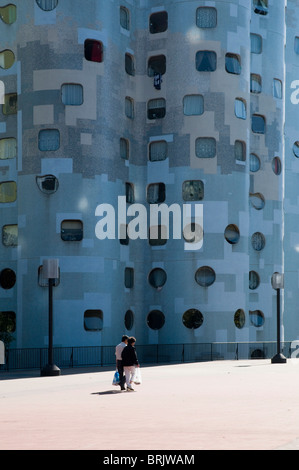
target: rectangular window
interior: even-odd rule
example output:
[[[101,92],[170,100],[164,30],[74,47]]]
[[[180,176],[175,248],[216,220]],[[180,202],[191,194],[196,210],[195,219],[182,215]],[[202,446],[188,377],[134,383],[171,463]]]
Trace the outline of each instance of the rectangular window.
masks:
[[[154,99],[149,101],[148,104],[148,111],[147,116],[148,114],[148,119],[157,119],[164,118],[166,113],[166,103],[165,99],[161,98],[157,98],[159,99]]]
[[[15,138],[3,138],[5,139],[0,139],[0,160],[3,159],[11,159],[16,157],[17,149],[17,142]]]
[[[251,46],[251,53],[260,54],[262,53],[262,38],[261,36],[257,34],[252,33],[250,34]]]
[[[274,77],[273,82],[273,95],[275,98],[282,99],[282,83],[279,79],[275,79]]]
[[[124,283],[126,288],[133,288],[134,286],[134,269],[132,268],[127,267],[125,268],[124,279]]]
[[[9,94],[5,94],[4,97],[4,103],[2,108],[3,110],[3,114],[8,115],[18,114],[17,113],[17,94],[15,93],[11,93]]]
[[[61,92],[62,102],[64,105],[68,105],[77,106],[82,105],[83,101],[83,89],[82,85],[78,84],[63,84],[61,88]]]
[[[130,30],[130,13],[128,9],[123,6],[120,6],[120,26],[125,29],[128,30]]]
[[[39,150],[44,151],[55,151],[59,149],[60,145],[60,134],[59,130],[55,129],[44,129],[46,130],[41,130],[39,133],[38,142]]]
[[[154,13],[150,16],[149,23],[149,29],[151,34],[154,34],[163,32],[167,30],[168,26],[168,15],[166,11]]]
[[[262,80],[260,75],[256,74],[251,74],[250,77],[250,92],[253,93],[261,93],[262,89]]]
[[[14,224],[16,225],[7,225],[3,226],[2,231],[2,242],[4,246],[10,247],[14,247],[18,245],[18,225]]]
[[[239,56],[235,54],[229,53],[227,53],[225,57],[225,68],[227,72],[233,74],[237,74],[237,75],[241,74],[241,60]]]
[[[86,310],[84,313],[84,329],[87,331],[99,331],[103,329],[103,311],[101,310]]]
[[[92,39],[86,39],[84,45],[84,49],[85,59],[89,61],[100,63],[103,62],[103,46],[102,42]]]
[[[266,15],[268,12],[268,0],[253,0],[254,12],[257,14]]]
[[[204,185],[202,181],[200,180],[191,180],[189,181],[184,181],[182,187],[182,196],[184,201],[192,201],[203,200],[204,198]]]
[[[237,118],[243,119],[245,120],[247,116],[246,109],[246,101],[240,98],[236,98],[235,101],[235,114]]]
[[[183,109],[184,115],[189,115],[187,116],[195,115],[199,115],[203,114],[204,110],[204,103],[203,96],[201,95],[186,95],[183,100]]]
[[[151,226],[149,229],[149,244],[152,246],[158,246],[165,245],[167,241],[168,236],[167,231],[167,227],[163,225],[159,225],[155,226]]]
[[[150,161],[161,161],[166,159],[167,157],[167,142],[165,141],[154,141],[156,142],[151,142],[149,146],[149,157]]]
[[[148,75],[149,77],[153,77],[157,74],[158,74],[162,75],[166,73],[166,59],[165,55],[161,55],[157,56],[153,56],[148,59]]]
[[[128,229],[128,225],[122,224],[120,224],[119,231],[119,240],[121,245],[128,245],[129,243]]]
[[[163,183],[152,183],[154,184],[150,184],[147,188],[147,202],[150,204],[158,204],[164,202],[166,197],[165,192],[165,184]]]
[[[201,137],[196,139],[195,144],[195,153],[198,158],[214,158],[216,155],[216,140],[213,138]]]
[[[216,8],[212,7],[198,7],[196,11],[196,25],[200,28],[213,28],[217,26],[217,12]]]
[[[120,155],[122,159],[128,160],[129,158],[129,142],[128,140],[124,138],[120,138]]]
[[[245,142],[238,140],[237,141],[236,139],[234,148],[235,158],[238,161],[245,161],[246,159],[246,146]]]
[[[254,114],[253,116],[252,114],[252,130],[254,133],[263,134],[265,133],[265,118],[261,115]]]
[[[133,119],[134,119],[134,102],[132,98],[128,97],[126,97],[125,100],[125,114],[128,118]]]
[[[132,183],[125,182],[126,190],[126,202],[132,204],[135,202],[134,193],[134,187]]]
[[[299,55],[299,37],[296,36],[294,40],[294,49],[295,53]]]
[[[126,53],[125,56],[125,69],[126,73],[132,76],[136,75],[135,74],[134,57],[130,54]]]
[[[61,222],[61,239],[64,241],[81,241],[83,238],[83,225],[82,221],[78,220],[65,220]]]
[[[0,183],[0,203],[10,203],[15,201],[17,197],[17,187],[16,182],[12,181],[7,181],[9,182],[4,182]]]
[[[196,54],[196,68],[198,71],[211,72],[215,71],[217,66],[217,57],[215,52],[213,51],[198,51]]]

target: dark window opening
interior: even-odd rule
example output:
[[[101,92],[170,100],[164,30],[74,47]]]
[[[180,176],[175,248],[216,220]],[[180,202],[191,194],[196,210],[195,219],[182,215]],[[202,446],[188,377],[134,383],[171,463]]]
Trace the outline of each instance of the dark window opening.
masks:
[[[163,32],[167,30],[168,26],[168,13],[164,11],[162,12],[153,13],[150,17],[149,24],[150,33],[154,34]]]
[[[99,62],[103,62],[103,46],[101,42],[96,40],[90,39],[86,39],[84,45],[85,59],[89,61],[101,63]]]

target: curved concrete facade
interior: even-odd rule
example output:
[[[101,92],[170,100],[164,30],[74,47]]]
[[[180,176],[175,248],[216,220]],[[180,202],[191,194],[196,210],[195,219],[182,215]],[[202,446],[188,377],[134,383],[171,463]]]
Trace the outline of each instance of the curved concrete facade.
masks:
[[[1,311],[16,313],[15,347],[40,347],[47,344],[47,289],[38,278],[38,269],[46,258],[59,258],[60,280],[54,291],[54,346],[112,345],[125,333],[136,336],[139,344],[248,341],[267,341],[276,339],[276,297],[271,285],[271,274],[284,271],[283,226],[285,91],[285,2],[269,0],[267,15],[258,14],[248,0],[184,1],[179,0],[149,1],[88,0],[83,8],[80,0],[39,1],[16,0],[17,18],[12,24],[0,23],[3,48],[14,51],[15,62],[9,69],[0,71],[6,94],[17,93],[17,113],[1,115],[1,138],[16,138],[18,151],[14,158],[0,159],[0,183],[14,181],[17,185],[17,200],[0,204],[1,223],[5,233],[13,233],[11,226],[18,225],[18,243],[3,241],[0,247],[0,270],[10,269],[16,273],[16,283],[10,288],[0,288]],[[125,196],[128,182],[126,210],[133,203],[141,204],[150,212],[149,196],[168,205],[175,204],[203,207],[203,246],[193,251],[182,237],[153,247],[147,239],[130,240],[127,246],[117,240],[101,240],[96,236],[97,206],[110,203],[118,216],[118,196]],[[210,267],[215,273],[215,281],[207,287],[198,284],[194,276],[200,267]],[[100,61],[86,59],[86,40],[98,41],[102,49]],[[150,285],[152,269],[163,269],[168,279],[161,288]],[[196,328],[190,328],[182,322],[183,314],[191,308],[201,313],[186,320],[196,320]],[[152,63],[162,74],[161,89],[154,88],[154,76],[148,69]],[[52,192],[42,178],[55,175],[57,187]],[[251,244],[254,233],[264,234],[265,247],[255,235],[256,251]],[[126,311],[132,311],[131,321],[124,322]],[[231,239],[229,243],[224,236],[227,226]],[[148,325],[148,314],[153,311],[152,322]]]

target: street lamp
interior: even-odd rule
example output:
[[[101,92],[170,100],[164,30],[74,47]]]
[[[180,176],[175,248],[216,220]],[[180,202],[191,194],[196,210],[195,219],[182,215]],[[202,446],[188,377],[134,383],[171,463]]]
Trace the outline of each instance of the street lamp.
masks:
[[[48,357],[48,363],[41,371],[41,376],[55,376],[60,375],[61,371],[53,362],[53,287],[55,283],[55,279],[59,279],[59,264],[57,259],[48,259],[44,260],[42,274],[44,279],[48,279],[49,293],[49,334]]]
[[[280,321],[280,289],[284,289],[284,275],[280,273],[275,272],[272,276],[271,279],[271,283],[274,290],[275,288],[277,295],[277,351],[276,355],[272,356],[271,363],[286,363],[287,361],[286,357],[281,353],[280,338],[280,326],[281,328]]]

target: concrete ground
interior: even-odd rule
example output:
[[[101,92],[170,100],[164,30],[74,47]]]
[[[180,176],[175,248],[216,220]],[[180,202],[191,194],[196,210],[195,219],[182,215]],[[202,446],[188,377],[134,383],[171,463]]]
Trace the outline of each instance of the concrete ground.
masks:
[[[0,450],[202,450],[299,450],[299,359],[291,359],[285,364],[271,364],[271,360],[228,361],[141,367],[143,384],[135,387],[135,392],[120,392],[118,387],[112,386],[113,370],[101,369],[62,370],[59,377],[40,377],[39,371],[22,373],[0,371],[0,408],[1,412]]]

